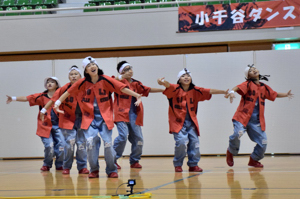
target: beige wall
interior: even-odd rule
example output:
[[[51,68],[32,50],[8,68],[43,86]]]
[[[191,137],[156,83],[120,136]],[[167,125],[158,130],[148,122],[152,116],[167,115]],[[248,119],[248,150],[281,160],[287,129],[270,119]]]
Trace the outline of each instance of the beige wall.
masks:
[[[266,83],[276,91],[287,92],[290,88],[296,97],[292,101],[286,98],[278,99],[274,102],[266,101],[266,117],[268,141],[269,141],[267,153],[300,153],[299,143],[300,137],[297,124],[300,118],[299,95],[299,78],[300,70],[297,63],[300,50],[292,50],[288,51],[257,51],[201,54],[192,54],[187,56],[184,63],[185,55],[152,56],[136,57],[116,57],[96,60],[107,75],[116,75],[116,62],[126,59],[134,66],[134,77],[150,87],[160,87],[155,80],[160,77],[164,77],[172,83],[176,82],[177,73],[185,66],[192,72],[193,81],[196,85],[208,88],[229,89],[244,81],[243,71],[246,65],[255,63],[260,70],[261,74],[271,74],[270,80]],[[29,107],[28,103],[14,102],[9,105],[5,104],[6,94],[19,96],[44,91],[43,80],[46,76],[57,75],[62,85],[68,82],[67,75],[69,67],[74,64],[80,66],[82,58],[73,60],[59,60],[16,62],[0,62],[0,88],[2,95],[0,99],[0,131],[1,135],[0,144],[0,157],[43,157],[43,146],[39,137],[35,135],[38,107]],[[233,132],[231,119],[238,105],[240,97],[238,96],[232,105],[221,95],[214,95],[210,101],[200,102],[198,110],[198,118],[201,132],[200,143],[201,154],[224,154],[228,144],[228,137]],[[172,155],[174,151],[174,143],[173,136],[168,133],[168,103],[166,97],[161,94],[150,94],[148,98],[143,98],[145,110],[143,131],[145,142],[143,155]],[[250,153],[254,146],[246,134],[242,138],[241,153]],[[128,155],[130,151],[130,144],[127,144],[124,155]],[[117,136],[117,130],[113,129],[113,137]],[[100,155],[103,155],[103,146],[101,146]]]

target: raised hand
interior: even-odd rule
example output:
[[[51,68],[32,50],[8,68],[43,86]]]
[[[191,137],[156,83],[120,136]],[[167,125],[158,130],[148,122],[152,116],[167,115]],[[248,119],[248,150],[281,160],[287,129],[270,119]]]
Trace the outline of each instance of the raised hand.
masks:
[[[6,95],[7,97],[6,104],[8,104],[12,102],[13,101],[11,96]]]
[[[158,84],[161,85],[165,86],[166,88],[170,87],[170,83],[164,79],[166,78],[165,77],[157,79]]]
[[[290,89],[287,93],[287,97],[290,99],[292,99],[294,96],[295,95],[291,93],[291,91]]]
[[[164,85],[165,77],[157,79],[158,84],[160,85]]]

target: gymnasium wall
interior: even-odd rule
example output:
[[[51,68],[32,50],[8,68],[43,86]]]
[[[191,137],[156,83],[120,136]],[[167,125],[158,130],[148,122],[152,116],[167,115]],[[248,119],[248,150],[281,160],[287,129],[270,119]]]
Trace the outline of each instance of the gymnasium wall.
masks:
[[[152,87],[160,87],[155,80],[160,77],[164,77],[173,84],[177,81],[177,74],[183,67],[187,67],[192,73],[193,82],[198,86],[207,88],[230,89],[244,81],[244,68],[249,64],[255,63],[261,74],[267,74],[271,75],[267,84],[279,92],[287,92],[290,88],[296,96],[291,100],[284,98],[275,99],[275,102],[267,101],[265,111],[268,140],[267,153],[300,153],[299,141],[300,137],[298,124],[300,118],[299,79],[300,70],[298,64],[300,50],[291,50],[287,51],[255,51],[239,52],[179,55],[132,57],[117,57],[96,59],[100,66],[107,75],[117,75],[116,65],[119,61],[126,60],[133,65],[134,73],[134,78],[140,80],[146,85]],[[37,122],[38,107],[29,107],[28,102],[13,102],[7,105],[5,95],[23,96],[44,91],[43,81],[45,77],[54,75],[58,77],[62,85],[68,82],[68,69],[74,64],[80,66],[82,59],[64,60],[27,61],[17,62],[0,62],[0,88],[1,92],[0,103],[0,158],[17,157],[43,157],[43,145],[39,137],[35,135]],[[231,119],[239,103],[240,97],[237,93],[236,98],[232,104],[221,95],[214,95],[210,101],[200,102],[198,109],[198,118],[201,132],[200,143],[200,150],[202,154],[224,154],[228,145],[228,138],[233,132]],[[172,155],[174,151],[174,140],[172,135],[168,134],[168,103],[166,97],[158,92],[143,98],[145,111],[143,133],[145,139],[143,155]],[[243,135],[240,153],[251,153],[254,145],[249,139],[247,135]],[[130,144],[127,144],[124,155],[128,155],[130,151]],[[100,146],[100,155],[103,155],[104,147]],[[113,138],[117,136],[117,131],[114,127]],[[40,48],[38,44],[35,48]]]
[[[0,36],[0,54],[24,52],[41,52],[48,51],[52,52],[61,51],[74,51],[78,50],[83,51],[87,50],[124,49],[149,47],[172,46],[195,46],[246,43],[264,41],[264,42],[275,41],[279,42],[293,40],[299,40],[300,31],[300,27],[295,27],[279,30],[274,28],[270,29],[252,30],[212,31],[197,33],[176,33],[178,29],[178,11],[176,7],[171,8],[165,8],[101,12],[88,13],[62,14],[30,16],[6,16],[0,18],[0,25],[1,29]]]

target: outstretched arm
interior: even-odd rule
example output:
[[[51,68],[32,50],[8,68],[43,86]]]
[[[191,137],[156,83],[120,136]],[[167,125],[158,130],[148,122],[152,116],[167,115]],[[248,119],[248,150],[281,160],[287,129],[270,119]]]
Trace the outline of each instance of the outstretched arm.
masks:
[[[6,103],[8,104],[12,102],[12,101],[27,102],[28,100],[26,96],[21,96],[19,97],[6,95],[7,97]]]
[[[240,89],[238,87],[234,87],[231,91],[227,92],[229,93],[225,95],[225,98],[229,98],[228,97],[230,98],[230,103],[234,102],[233,101],[233,97],[234,99],[235,97],[234,93],[238,91]]]
[[[151,88],[150,90],[150,94],[151,93],[164,92],[164,89],[156,88]]]
[[[137,106],[141,103],[142,99],[142,95],[139,94],[127,88],[124,88],[120,91],[128,95],[130,95],[134,97],[136,97],[137,101],[135,103],[136,107]]]
[[[225,96],[228,94],[228,90],[229,90],[228,88],[225,92],[225,90],[211,89],[210,90],[210,94],[224,94]]]
[[[163,78],[159,78],[157,81],[159,85],[162,85],[166,87],[167,88],[171,87],[170,86],[170,83],[167,81],[166,81],[164,77]]]
[[[290,99],[292,99],[294,96],[295,95],[291,93],[291,90],[290,90],[286,93],[277,93],[277,98],[281,98],[288,97]]]

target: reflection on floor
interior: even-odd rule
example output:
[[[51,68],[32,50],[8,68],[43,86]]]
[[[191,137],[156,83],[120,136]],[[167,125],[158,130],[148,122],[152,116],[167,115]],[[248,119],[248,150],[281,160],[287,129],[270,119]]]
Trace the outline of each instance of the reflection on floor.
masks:
[[[131,169],[129,163],[129,159],[125,157],[118,160],[119,165],[123,168],[119,171],[119,179],[107,178],[105,171],[105,161],[101,158],[99,159],[100,165],[100,177],[95,179],[89,179],[87,174],[78,174],[75,163],[69,175],[62,175],[61,171],[56,171],[52,168],[49,172],[42,172],[39,170],[42,164],[42,160],[4,160],[0,161],[0,198],[9,197],[35,197],[47,198],[59,196],[70,196],[84,198],[90,198],[94,196],[109,197],[113,195],[126,195],[130,189],[127,187],[128,179],[136,179],[136,184],[133,188],[133,192],[142,194],[147,193],[152,193],[152,198],[165,199],[212,199],[228,198],[241,199],[247,198],[270,199],[293,199],[300,198],[300,156],[267,156],[261,161],[264,165],[264,168],[252,168],[247,166],[249,156],[236,156],[234,167],[228,167],[225,161],[225,157],[209,156],[205,156],[201,158],[199,165],[204,171],[200,173],[188,172],[188,168],[185,161],[183,167],[183,173],[174,173],[173,161],[171,157],[144,157],[140,162],[144,168],[140,169]]]

